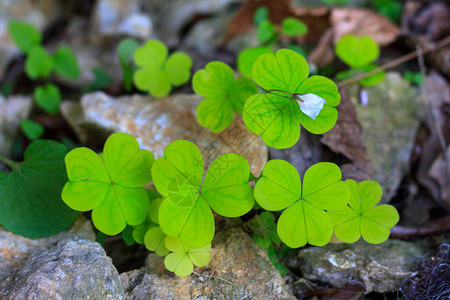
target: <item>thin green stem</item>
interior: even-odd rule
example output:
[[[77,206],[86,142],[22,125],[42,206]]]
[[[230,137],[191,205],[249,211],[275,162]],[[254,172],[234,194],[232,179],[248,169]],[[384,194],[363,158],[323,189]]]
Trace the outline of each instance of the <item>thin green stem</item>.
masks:
[[[17,168],[17,163],[15,161],[11,160],[4,156],[0,155],[0,161],[1,161],[6,164],[9,168],[13,169]]]

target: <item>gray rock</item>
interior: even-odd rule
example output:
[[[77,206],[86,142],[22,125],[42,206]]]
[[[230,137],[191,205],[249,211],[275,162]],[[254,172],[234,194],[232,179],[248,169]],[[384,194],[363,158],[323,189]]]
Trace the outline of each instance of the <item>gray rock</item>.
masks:
[[[26,0],[0,0],[0,78],[3,74],[4,68],[11,57],[20,52],[11,38],[8,31],[8,25],[11,20],[23,20],[35,26],[40,30],[42,30],[48,25],[55,20],[59,13],[59,2],[55,0],[44,0],[40,1]]]
[[[112,264],[111,260],[100,245],[94,241],[95,237],[91,223],[84,218],[80,218],[69,230],[47,238],[33,240],[12,234],[0,228],[0,299],[123,299],[123,291],[119,279],[119,274]]]
[[[171,47],[178,45],[180,41],[182,31],[199,16],[225,16],[229,7],[234,4],[242,2],[244,0],[217,0],[213,1],[207,0],[174,0],[170,1],[162,0],[155,0],[145,3],[147,12],[152,16],[152,20],[154,20],[155,28],[158,28],[158,37]]]
[[[362,126],[363,139],[371,162],[374,180],[378,181],[383,189],[383,195],[382,202],[388,202],[396,191],[408,167],[413,144],[414,137],[422,117],[419,112],[427,110],[421,109],[423,101],[418,89],[413,87],[401,77],[399,73],[389,72],[383,82],[373,87],[365,88],[369,96],[369,101],[367,105],[361,105],[355,88],[350,94],[356,105],[357,116]]]
[[[124,36],[132,37],[144,40],[149,39],[152,34],[153,25],[150,17],[141,11],[141,0],[135,0],[123,1],[121,0],[101,0],[97,2],[93,12],[91,31],[91,40],[94,42],[104,42],[113,39],[117,40]]]
[[[250,236],[238,228],[231,228],[218,233],[214,239],[211,254],[211,260],[208,266],[185,278],[176,277],[164,271],[163,258],[159,257],[154,254],[149,255],[145,267],[141,270],[136,270],[121,274],[121,281],[124,288],[126,299],[295,299],[278,272],[269,260],[265,250],[258,247],[253,241]]]
[[[88,28],[90,23],[88,19],[80,17],[72,17],[66,29],[63,40],[48,46],[49,52],[53,53],[58,47],[62,45],[70,47],[76,55],[80,71],[80,77],[76,80],[64,78],[56,75],[56,79],[66,85],[73,86],[80,89],[96,79],[92,70],[97,69],[104,71],[111,77],[113,82],[117,82],[121,80],[122,76],[122,72],[116,51],[116,40],[115,42],[104,45],[103,40],[100,35],[96,39],[90,38]]]
[[[375,292],[383,293],[397,290],[404,279],[409,276],[414,269],[415,265],[421,260],[428,250],[416,243],[396,240],[389,240],[384,243],[376,245],[369,244],[363,241],[352,244],[342,244],[328,245],[324,247],[311,247],[301,250],[297,257],[287,260],[287,265],[293,269],[300,269],[305,278],[325,282],[339,288],[344,287],[351,277],[362,281],[366,286],[366,293]]]
[[[13,96],[6,98],[0,95],[0,154],[7,156],[10,154],[12,144],[15,137],[18,134],[20,122],[28,117],[32,106],[32,99],[29,97]]]
[[[268,152],[266,147],[259,136],[255,135],[247,130],[241,118],[237,117],[229,128],[219,134],[215,134],[198,124],[195,111],[197,104],[201,101],[201,97],[196,95],[175,95],[159,99],[154,99],[149,96],[141,96],[137,95],[113,98],[101,92],[84,95],[81,101],[81,107],[78,103],[68,102],[63,102],[61,109],[66,118],[75,130],[83,143],[98,143],[102,145],[107,136],[113,132],[124,132],[133,135],[142,147],[152,152],[156,158],[162,157],[165,149],[172,141],[183,139],[191,141],[196,144],[202,152],[205,166],[209,165],[214,159],[223,154],[231,152],[243,155],[249,161],[251,170],[255,175],[259,175],[268,158]]]

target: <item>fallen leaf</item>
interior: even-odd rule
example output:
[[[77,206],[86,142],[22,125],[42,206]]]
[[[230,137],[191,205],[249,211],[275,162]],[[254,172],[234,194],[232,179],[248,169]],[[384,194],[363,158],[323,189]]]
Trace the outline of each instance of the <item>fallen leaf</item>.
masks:
[[[402,21],[402,31],[412,36],[425,36],[429,39],[436,41],[449,35],[450,33],[450,8],[449,4],[442,1],[437,1],[430,3],[421,3],[417,1],[408,1],[405,6]]]
[[[435,161],[428,172],[428,176],[433,179],[438,183],[439,189],[440,203],[450,212],[450,160],[446,160],[450,158],[450,147],[447,147],[446,154],[445,156],[441,154]]]
[[[343,179],[351,178],[359,181],[372,179],[371,165],[362,136],[362,127],[357,118],[356,111],[354,105],[351,101],[346,89],[340,89],[341,97],[341,103],[337,106],[338,114],[338,119],[336,124],[333,129],[323,135],[321,142],[337,153],[342,154],[352,162],[348,164],[341,165],[341,169],[343,174]]]
[[[442,206],[450,210],[450,203],[443,200],[441,193],[440,182],[435,179],[440,168],[437,164],[434,171],[431,176],[430,171],[436,160],[442,151],[442,143],[446,143],[450,142],[450,84],[439,74],[434,72],[425,77],[425,83],[426,96],[430,102],[431,111],[428,115],[426,123],[429,132],[428,136],[422,137],[415,148],[419,150],[418,157],[416,162],[417,166],[415,176],[420,184],[426,188],[436,202],[441,203]],[[443,135],[442,139],[436,128],[439,127]],[[443,171],[450,172],[448,169]]]
[[[357,36],[370,36],[382,47],[386,46],[394,42],[397,38],[401,30],[396,25],[386,18],[371,10],[366,9],[345,7],[343,8],[334,8],[331,13],[330,20],[334,33],[334,44],[343,36],[349,34],[353,34]]]

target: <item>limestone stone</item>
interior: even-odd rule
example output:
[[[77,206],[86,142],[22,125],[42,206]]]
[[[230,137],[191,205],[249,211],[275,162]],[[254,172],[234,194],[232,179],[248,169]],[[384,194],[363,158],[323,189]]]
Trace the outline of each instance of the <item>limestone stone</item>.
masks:
[[[268,158],[268,150],[260,137],[250,132],[246,129],[241,117],[236,117],[228,129],[218,134],[214,134],[210,130],[199,125],[196,118],[196,106],[201,101],[201,97],[196,95],[175,95],[164,98],[156,99],[146,96],[135,95],[116,98],[111,97],[101,92],[95,92],[84,96],[81,101],[81,105],[71,102],[65,102],[62,106],[62,112],[84,143],[97,143],[101,145],[106,137],[113,132],[123,132],[133,135],[138,141],[141,147],[152,152],[156,158],[163,157],[165,148],[173,141],[183,139],[195,143],[202,153],[205,166],[209,165],[214,159],[223,154],[231,152],[243,155],[249,162],[251,171],[258,177]]]
[[[197,270],[189,277],[180,278],[164,271],[163,259],[154,254],[149,255],[145,268],[121,274],[121,281],[124,288],[126,299],[253,299],[295,299],[278,272],[269,260],[265,250],[257,246],[253,241],[250,236],[238,228],[231,228],[219,232],[214,239],[211,252],[211,260],[208,267]]]

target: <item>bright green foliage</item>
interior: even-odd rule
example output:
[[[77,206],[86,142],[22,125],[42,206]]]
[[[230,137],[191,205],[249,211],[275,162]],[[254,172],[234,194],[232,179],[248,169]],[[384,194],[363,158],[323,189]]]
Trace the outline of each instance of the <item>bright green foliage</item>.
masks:
[[[350,70],[338,73],[337,77],[344,79],[351,77],[360,73],[365,73],[374,70],[378,66],[371,64],[378,58],[380,51],[378,44],[370,37],[357,37],[354,35],[346,35],[339,40],[335,49],[337,56],[352,68]],[[372,86],[381,82],[385,76],[385,72],[380,72],[359,81],[359,83],[364,86]]]
[[[258,8],[254,14],[253,21],[255,25],[259,25],[263,22],[267,20],[268,20],[269,12],[267,8],[263,6],[259,7]]]
[[[29,52],[25,64],[25,71],[28,77],[32,79],[45,78],[49,76],[53,68],[54,64],[54,60],[46,51],[42,46],[34,46]]]
[[[209,244],[199,248],[190,248],[183,244],[180,239],[173,237],[165,237],[165,244],[166,248],[172,252],[165,257],[164,263],[166,267],[169,271],[174,272],[177,276],[182,277],[188,276],[192,273],[193,269],[193,265],[198,267],[202,267],[206,266],[209,262],[210,258],[210,254],[211,244]]]
[[[168,57],[168,49],[163,43],[158,40],[150,40],[143,46],[137,49],[134,54],[134,60],[136,65],[140,68],[134,73],[133,78],[135,84],[138,89],[149,92],[153,97],[163,97],[169,94],[173,86],[179,86],[187,82],[191,75],[192,60],[188,55],[182,52],[175,52]]]
[[[364,181],[357,183],[353,180],[346,180],[345,182],[351,191],[351,195],[348,205],[342,210],[329,212],[335,225],[335,234],[337,238],[346,243],[353,243],[360,239],[361,235],[367,243],[376,244],[381,243],[387,240],[389,236],[390,230],[399,220],[399,215],[396,209],[392,206],[387,204],[375,206],[381,199],[382,193],[381,186],[375,181]]]
[[[335,164],[323,162],[311,166],[305,173],[302,187],[299,175],[294,167],[286,161],[280,160],[271,160],[264,167],[261,178],[256,184],[254,192],[255,198],[261,207],[270,211],[284,210],[278,221],[277,230],[280,239],[288,246],[292,248],[301,247],[307,243],[318,246],[322,246],[328,243],[333,233],[333,224],[330,217],[324,210],[338,210],[344,208],[350,196],[350,191],[346,184],[341,180],[341,171]]]
[[[167,236],[164,233],[159,226],[156,226],[151,228],[147,231],[145,235],[144,240],[145,245],[148,250],[153,251],[158,255],[160,256],[164,256],[168,254],[169,252],[165,245],[165,240]]]
[[[201,96],[206,97],[197,107],[197,116],[199,124],[210,129],[214,133],[220,132],[227,128],[232,122],[234,118],[234,111],[241,115],[245,102],[248,97],[258,92],[257,86],[248,78],[242,78],[234,79],[234,72],[229,66],[221,62],[215,61],[207,64],[205,68],[196,72],[193,77],[192,83],[194,91]]]
[[[31,140],[36,140],[40,138],[44,133],[45,129],[44,128],[41,124],[35,121],[26,119],[28,120],[23,120],[20,122],[20,126],[23,133]]]
[[[262,54],[269,53],[273,53],[272,49],[268,47],[257,47],[255,48],[249,48],[244,50],[239,53],[237,60],[237,66],[241,74],[247,77],[251,77],[251,73],[253,65],[257,58]]]
[[[282,261],[277,253],[275,249],[271,244],[269,248],[268,246],[267,252],[269,259],[278,271],[282,277],[283,277],[291,273],[291,272]]]
[[[290,37],[293,37],[306,34],[308,31],[308,27],[304,23],[297,19],[295,18],[289,17],[284,19],[283,18],[281,32],[286,35]]]
[[[399,1],[393,0],[374,0],[373,3],[374,8],[382,15],[386,16],[394,22],[399,23],[402,12],[402,5]]]
[[[281,242],[278,236],[276,226],[275,219],[274,215],[270,212],[264,212],[259,215],[257,215],[253,218],[249,220],[248,225],[253,232],[254,232],[253,237],[254,241],[262,248],[267,248],[272,245],[272,242],[277,245],[280,245]]]
[[[113,81],[110,75],[104,71],[100,69],[93,69],[92,72],[94,76],[94,80],[84,87],[83,92],[87,93],[88,92],[99,90],[103,89],[113,83]]]
[[[417,72],[405,71],[403,75],[404,79],[411,83],[411,84],[418,85],[422,84],[424,80],[422,74],[419,72]]]
[[[309,131],[315,134],[325,133],[335,125],[338,113],[335,107],[339,104],[340,96],[336,85],[330,80],[321,76],[313,76],[308,78],[309,67],[306,61],[300,54],[288,49],[282,49],[273,54],[263,54],[255,61],[252,71],[253,80],[268,92],[249,97],[246,102],[243,115],[245,124],[250,131],[261,135],[263,140],[268,146],[280,149],[292,147],[298,140],[300,136],[300,128],[299,123]],[[303,112],[299,101],[296,100],[298,95],[313,94],[323,99],[325,103],[318,116],[314,119]]]
[[[18,47],[22,52],[27,53],[35,46],[39,45],[42,40],[42,36],[40,32],[33,26],[27,23],[19,21],[13,21],[9,23],[9,31],[10,35]]]
[[[75,149],[68,153],[65,159],[69,179],[62,192],[62,198],[66,204],[74,210],[83,211],[93,210],[92,219],[96,228],[108,235],[114,235],[119,233],[128,225],[140,225],[147,217],[149,209],[149,198],[147,193],[142,187],[152,179],[150,170],[154,160],[153,155],[148,151],[141,148],[133,136],[123,133],[115,133],[108,138],[104,146],[102,158],[90,149],[83,147]]]
[[[77,59],[75,55],[71,49],[65,46],[60,46],[57,50],[53,55],[54,67],[55,72],[59,75],[65,77],[69,79],[77,79],[80,75],[80,71],[78,65]]]
[[[134,69],[131,65],[133,55],[135,51],[139,46],[138,42],[132,38],[123,39],[119,44],[117,48],[117,52],[119,59],[120,64],[122,68],[123,74],[124,85],[126,91],[131,91],[132,85],[132,80]]]
[[[258,41],[261,43],[267,43],[271,41],[275,36],[276,34],[275,30],[275,26],[268,20],[265,20],[258,25],[258,29],[257,33]]]
[[[31,238],[39,238],[52,235],[67,229],[79,214],[68,208],[61,200],[61,191],[67,179],[65,172],[64,160],[67,150],[65,146],[53,141],[39,140],[32,143],[24,153],[24,162],[11,164],[12,171],[10,173],[0,172],[0,224],[6,229],[14,233]]]
[[[336,45],[335,51],[337,55],[340,59],[351,67],[356,68],[364,67],[372,62],[378,58],[379,54],[379,48],[376,42],[371,38],[366,36],[362,37],[357,37],[354,35],[346,35],[340,39]]]
[[[61,101],[61,96],[59,88],[55,85],[50,83],[45,86],[41,86],[37,87],[34,91],[34,97],[37,105],[41,108],[48,113],[53,114],[58,113]]]
[[[162,230],[166,235],[173,237],[179,237],[182,243],[188,247],[199,248],[208,244],[212,241],[214,234],[214,220],[211,208],[220,215],[228,217],[240,217],[252,209],[254,202],[251,188],[248,184],[249,174],[249,165],[246,159],[239,155],[231,153],[225,154],[216,159],[210,166],[202,182],[204,168],[201,154],[198,148],[192,143],[188,141],[179,140],[173,142],[165,149],[164,156],[155,161],[152,168],[152,175],[154,184],[159,193],[165,197],[160,207],[159,214],[159,223]]]

